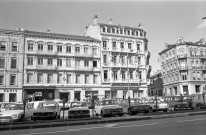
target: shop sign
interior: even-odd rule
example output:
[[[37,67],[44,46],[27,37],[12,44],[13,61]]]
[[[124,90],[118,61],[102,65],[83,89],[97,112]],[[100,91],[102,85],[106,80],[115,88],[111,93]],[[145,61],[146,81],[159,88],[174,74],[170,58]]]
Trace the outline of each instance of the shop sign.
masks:
[[[4,92],[12,93],[13,92],[17,92],[17,90],[4,90]]]

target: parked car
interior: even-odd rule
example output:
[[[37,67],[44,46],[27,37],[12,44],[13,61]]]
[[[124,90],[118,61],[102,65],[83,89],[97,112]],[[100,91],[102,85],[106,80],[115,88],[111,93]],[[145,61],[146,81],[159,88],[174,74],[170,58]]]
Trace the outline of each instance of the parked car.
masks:
[[[90,112],[88,107],[87,106],[86,102],[82,101],[84,102],[80,101],[71,101],[70,103],[70,107],[68,111],[68,117],[69,119],[74,118],[81,118],[90,117]]]
[[[34,122],[35,121],[39,119],[53,119],[60,118],[60,111],[59,104],[57,102],[53,101],[36,101],[34,102],[30,102],[33,104],[34,110],[33,114],[31,118]]]
[[[187,100],[184,100],[183,96],[181,100],[180,96],[166,96],[165,98],[164,96],[164,100],[167,104],[168,102],[169,108],[169,109],[174,111],[179,110],[183,110],[194,109],[194,106],[193,106],[191,101]]]
[[[107,115],[111,115],[109,116],[116,115],[123,116],[123,107],[120,106],[116,104],[115,100],[109,99],[104,99],[100,101],[98,101],[96,102],[95,107],[95,112],[97,116],[101,116],[103,117]]]
[[[19,121],[23,121],[24,117],[26,118],[24,119],[28,119],[31,118],[33,113],[33,109],[31,105],[27,103],[25,107],[25,115],[24,112],[24,107],[23,103],[11,103],[6,107],[5,111],[1,112],[0,115],[0,122],[10,122]]]
[[[0,102],[0,113],[4,111],[5,111],[6,107],[11,103],[8,102]]]
[[[165,102],[160,100],[161,99],[154,100],[156,99],[153,99],[149,100],[149,102],[145,103],[150,106],[151,111],[162,111],[167,112],[169,107],[168,103]],[[157,105],[156,103],[157,101]]]
[[[129,108],[129,104],[128,99],[123,99],[119,105],[122,107],[123,107],[123,112],[129,114],[129,109],[130,109],[132,115],[134,115],[138,113],[149,113],[150,111],[150,106],[145,104],[144,104],[142,100],[137,98],[136,99],[134,98],[132,99],[131,97],[130,104],[130,108]]]
[[[65,106],[63,106],[63,100],[57,99],[53,100],[56,101],[58,103],[61,110],[68,110],[69,108],[69,103],[67,102],[65,102]]]

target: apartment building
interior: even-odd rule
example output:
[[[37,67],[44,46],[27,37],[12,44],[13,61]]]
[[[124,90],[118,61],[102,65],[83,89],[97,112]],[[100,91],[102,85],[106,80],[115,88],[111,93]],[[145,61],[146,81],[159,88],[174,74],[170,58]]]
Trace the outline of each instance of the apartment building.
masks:
[[[21,33],[23,33],[18,31],[2,30],[1,28],[0,33],[0,102],[18,102],[22,101],[22,97],[23,77],[23,62],[24,42],[24,38]]]
[[[173,44],[167,44],[165,45],[165,49],[159,53],[161,60],[161,70],[163,81],[164,88],[163,90],[164,96],[173,95],[177,95],[184,94],[182,95],[200,94],[202,93],[204,88],[206,85],[206,44],[204,39],[199,40],[201,41],[195,42],[187,42],[182,39],[184,38],[178,38],[178,39],[177,43]]]
[[[140,27],[136,27],[138,28],[133,27],[117,25],[112,24],[112,20],[110,20],[108,24],[98,23],[98,17],[95,15],[93,19],[93,23],[86,28],[85,32],[85,36],[89,36],[102,41],[100,46],[101,58],[101,72],[102,86],[101,95],[105,95],[106,98],[123,98],[134,97],[134,98],[147,96],[147,93],[149,81],[149,76],[151,69],[149,65],[150,52],[148,50],[148,41],[146,37],[146,32]],[[129,93],[127,92],[129,88]]]
[[[25,63],[24,70],[24,90],[27,97],[35,95],[40,96],[44,99],[74,99],[81,100],[90,95],[92,91],[97,93],[101,85],[100,50],[100,41],[89,37],[72,35],[52,33],[48,32],[44,32],[26,31],[25,34],[26,37],[25,42],[25,55],[24,59]]]
[[[158,70],[157,72],[150,76],[150,83],[148,91],[148,96],[153,96],[151,97],[156,96],[162,97],[163,95],[163,83],[161,71]]]

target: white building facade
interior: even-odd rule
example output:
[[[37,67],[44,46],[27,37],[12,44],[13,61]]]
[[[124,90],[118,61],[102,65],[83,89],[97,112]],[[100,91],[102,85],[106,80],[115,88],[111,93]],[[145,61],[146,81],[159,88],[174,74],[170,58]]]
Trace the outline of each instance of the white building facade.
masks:
[[[24,90],[27,97],[35,95],[41,96],[44,99],[72,99],[83,100],[87,96],[91,95],[92,90],[97,92],[101,86],[100,49],[100,41],[89,37],[60,34],[42,32],[26,31],[25,52],[24,83]]]
[[[18,31],[0,30],[0,102],[18,102],[22,101],[22,97],[23,77],[23,52],[24,48],[23,47],[24,41],[24,37]]]
[[[98,23],[98,16],[94,16],[94,23],[86,28],[85,36],[89,36],[98,39],[102,41],[100,46],[101,64],[101,73],[102,87],[101,94],[105,95],[105,98],[126,98],[130,97],[133,98],[142,97],[146,97],[148,88],[149,80],[149,76],[151,69],[149,65],[150,52],[148,50],[148,41],[146,37],[146,32],[140,27],[136,28],[125,26],[113,25],[110,19],[109,24]]]

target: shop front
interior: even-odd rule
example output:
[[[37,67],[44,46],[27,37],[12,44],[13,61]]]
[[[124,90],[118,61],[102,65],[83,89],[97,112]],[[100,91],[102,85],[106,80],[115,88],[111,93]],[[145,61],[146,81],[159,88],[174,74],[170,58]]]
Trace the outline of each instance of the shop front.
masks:
[[[0,102],[22,102],[22,89],[10,88],[12,89],[0,89]]]

